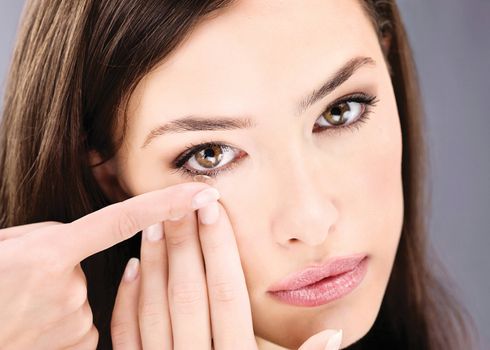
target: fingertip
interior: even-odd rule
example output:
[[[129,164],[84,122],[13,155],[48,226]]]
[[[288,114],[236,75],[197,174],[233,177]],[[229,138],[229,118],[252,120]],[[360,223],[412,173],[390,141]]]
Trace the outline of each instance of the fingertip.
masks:
[[[152,242],[156,242],[162,240],[164,236],[164,228],[163,223],[159,222],[148,227],[143,230],[143,238],[144,238],[148,241]]]
[[[219,199],[221,195],[219,191],[215,188],[214,187],[210,187],[195,194],[192,199],[192,209],[199,209]]]
[[[203,207],[198,210],[198,217],[201,224],[206,225],[210,225],[214,224],[219,221],[218,220],[220,215],[220,208],[217,202],[213,202]]]
[[[315,334],[309,338],[302,344],[298,350],[315,350],[319,349],[330,350],[336,350],[340,349],[342,338],[342,330],[327,329]]]
[[[326,345],[325,350],[339,350],[341,345],[343,333],[342,329],[340,329],[334,334],[330,337]]]
[[[139,272],[139,259],[134,257],[132,257],[128,262],[125,269],[124,274],[124,281],[129,283],[130,282],[134,281],[138,276]]]

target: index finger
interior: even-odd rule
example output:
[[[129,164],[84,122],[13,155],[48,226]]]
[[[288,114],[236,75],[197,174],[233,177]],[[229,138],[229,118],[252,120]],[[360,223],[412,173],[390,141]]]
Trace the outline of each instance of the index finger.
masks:
[[[219,192],[205,183],[193,182],[170,186],[166,188],[145,193],[108,206],[85,216],[65,226],[61,233],[56,233],[53,243],[63,256],[67,255],[65,261],[75,265],[87,257],[132,237],[138,232],[155,223],[181,216],[202,206],[193,205],[193,200],[201,191],[208,194],[209,201],[213,201],[219,198]]]

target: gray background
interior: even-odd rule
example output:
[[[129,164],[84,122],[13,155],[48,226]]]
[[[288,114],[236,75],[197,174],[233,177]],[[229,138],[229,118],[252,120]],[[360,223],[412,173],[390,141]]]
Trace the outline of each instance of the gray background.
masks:
[[[490,253],[490,155],[490,91],[489,85],[490,79],[490,0],[398,0],[416,58],[426,110],[430,156],[432,211],[430,218],[430,236],[432,243],[458,285],[456,292],[464,302],[478,325],[481,339],[481,349],[490,349]],[[18,21],[23,2],[19,0],[1,0],[0,9],[0,93],[3,92],[7,68],[9,63]]]

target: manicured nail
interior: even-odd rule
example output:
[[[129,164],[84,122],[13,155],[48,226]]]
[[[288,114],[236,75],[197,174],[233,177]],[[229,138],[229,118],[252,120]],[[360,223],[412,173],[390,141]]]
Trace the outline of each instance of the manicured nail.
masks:
[[[198,193],[193,197],[192,202],[192,208],[194,209],[198,209],[203,207],[209,203],[210,203],[220,198],[220,194],[216,188],[208,188]]]
[[[219,217],[219,207],[217,203],[218,202],[212,202],[204,207],[199,209],[198,214],[199,219],[201,223],[205,225],[209,225],[213,224],[217,222]]]
[[[143,235],[148,241],[153,242],[161,240],[163,237],[163,226],[160,222],[155,224],[148,227],[143,230]]]
[[[339,350],[342,340],[342,329],[339,329],[334,335],[330,337],[327,344],[325,348],[325,350]]]
[[[124,280],[127,282],[131,282],[135,280],[138,274],[139,266],[139,261],[138,259],[133,257],[128,262],[124,272]]]

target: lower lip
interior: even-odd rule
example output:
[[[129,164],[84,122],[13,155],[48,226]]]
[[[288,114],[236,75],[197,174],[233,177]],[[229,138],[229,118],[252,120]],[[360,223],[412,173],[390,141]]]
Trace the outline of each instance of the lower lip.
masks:
[[[291,305],[312,307],[322,305],[342,297],[349,293],[353,290],[361,283],[365,276],[367,271],[367,258],[365,258],[352,270],[335,276],[329,277],[315,283],[296,290],[281,291],[275,292],[269,292],[272,296],[281,301]]]

